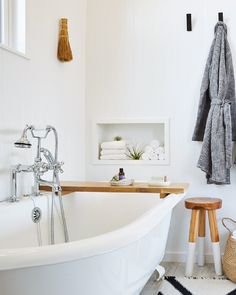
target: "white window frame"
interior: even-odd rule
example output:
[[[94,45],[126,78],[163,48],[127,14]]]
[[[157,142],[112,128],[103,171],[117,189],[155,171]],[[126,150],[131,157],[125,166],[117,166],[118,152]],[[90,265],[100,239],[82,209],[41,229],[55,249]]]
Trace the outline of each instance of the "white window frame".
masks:
[[[3,9],[3,27],[1,29],[0,27],[1,32],[0,47],[1,48],[10,52],[16,54],[25,58],[29,59],[26,53],[27,52],[26,39],[27,34],[26,19],[26,15],[25,18],[25,53],[21,52],[14,48],[13,40],[14,36],[13,28],[12,23],[13,25],[12,17],[13,19],[12,10],[13,12],[12,7],[13,5],[12,0],[0,0],[0,4]],[[25,0],[25,8],[27,11],[27,0]],[[2,14],[2,13],[0,10],[1,14]],[[27,15],[27,13],[24,14]]]

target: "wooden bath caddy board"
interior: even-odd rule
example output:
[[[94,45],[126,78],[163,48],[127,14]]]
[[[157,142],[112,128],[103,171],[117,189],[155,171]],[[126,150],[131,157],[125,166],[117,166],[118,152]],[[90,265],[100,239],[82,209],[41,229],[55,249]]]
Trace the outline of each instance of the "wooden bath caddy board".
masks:
[[[155,193],[160,194],[160,197],[163,198],[170,194],[178,194],[185,193],[187,190],[189,185],[186,183],[173,183],[168,186],[163,187],[163,186],[157,187],[159,186],[151,186],[144,182],[136,182],[131,186],[111,186],[109,182],[88,182],[66,181],[62,181],[61,184],[63,196],[64,195],[74,192],[109,192],[114,193],[112,192],[137,193]],[[51,191],[51,188],[47,186],[40,186],[40,189],[46,191]]]

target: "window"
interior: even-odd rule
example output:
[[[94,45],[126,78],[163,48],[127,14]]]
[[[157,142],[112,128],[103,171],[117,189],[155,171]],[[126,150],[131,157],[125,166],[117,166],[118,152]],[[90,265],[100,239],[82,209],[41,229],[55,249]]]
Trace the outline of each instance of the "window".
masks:
[[[0,44],[8,48],[18,52],[25,53],[25,49],[26,21],[26,0],[0,0]]]
[[[0,44],[4,44],[5,43],[4,36],[5,26],[4,22],[5,24],[5,19],[4,14],[5,16],[4,9],[4,0],[0,0]]]

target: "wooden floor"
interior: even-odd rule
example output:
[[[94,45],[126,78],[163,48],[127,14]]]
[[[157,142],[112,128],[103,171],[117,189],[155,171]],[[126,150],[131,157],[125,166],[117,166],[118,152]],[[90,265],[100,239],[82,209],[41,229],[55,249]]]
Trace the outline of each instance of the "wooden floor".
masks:
[[[183,277],[185,272],[185,263],[175,263],[168,262],[160,264],[165,268],[166,272],[165,275],[170,276],[176,276]],[[195,265],[193,274],[195,275],[193,276],[206,277],[210,277],[208,278],[214,277],[216,276],[214,271],[214,267],[213,264],[208,264],[203,267],[199,267]],[[145,286],[143,290],[140,294],[141,295],[156,295],[158,290],[159,282],[155,281],[155,273],[154,273]]]

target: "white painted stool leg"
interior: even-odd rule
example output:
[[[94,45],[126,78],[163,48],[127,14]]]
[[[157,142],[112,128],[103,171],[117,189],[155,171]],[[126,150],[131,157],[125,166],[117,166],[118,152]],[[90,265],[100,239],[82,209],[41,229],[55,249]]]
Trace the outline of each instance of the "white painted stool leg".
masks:
[[[192,276],[193,271],[193,267],[195,260],[195,256],[196,240],[198,231],[199,223],[199,216],[200,210],[193,209],[192,211],[190,224],[189,235],[189,244],[187,260],[186,265],[186,276]]]
[[[214,261],[215,271],[217,275],[222,275],[222,266],[221,259],[220,246],[219,242],[212,242],[212,246],[213,254]]]
[[[213,252],[214,261],[215,271],[217,275],[222,275],[222,271],[221,256],[220,251],[219,236],[217,223],[216,214],[215,210],[210,210],[208,211],[209,219],[210,229],[212,246]]]
[[[188,254],[187,258],[186,267],[185,275],[188,276],[192,276],[193,270],[195,259],[195,253],[196,243],[189,242],[188,250]]]
[[[205,262],[204,250],[205,248],[205,237],[198,237],[198,265],[200,266],[204,266]]]

